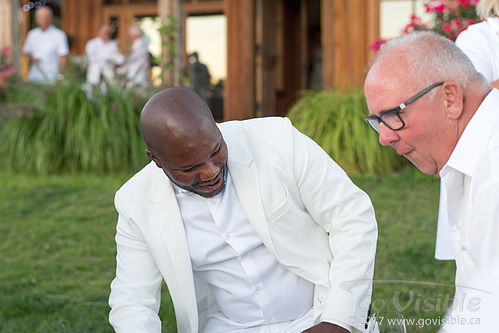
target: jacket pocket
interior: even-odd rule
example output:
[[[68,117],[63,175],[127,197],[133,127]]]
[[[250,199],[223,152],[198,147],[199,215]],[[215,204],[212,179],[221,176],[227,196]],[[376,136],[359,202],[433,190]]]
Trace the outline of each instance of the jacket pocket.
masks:
[[[268,222],[272,223],[277,220],[288,211],[291,205],[291,199],[290,199],[288,190],[286,186],[284,186],[284,191],[283,198],[277,201],[277,204],[273,205],[273,207],[270,212],[271,213],[266,214],[266,215]]]

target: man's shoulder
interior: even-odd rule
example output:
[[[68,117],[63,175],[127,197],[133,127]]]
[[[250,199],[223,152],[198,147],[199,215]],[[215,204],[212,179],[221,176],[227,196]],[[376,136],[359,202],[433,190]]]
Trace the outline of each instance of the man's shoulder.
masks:
[[[462,31],[458,36],[456,40],[456,45],[459,47],[464,47],[470,44],[474,45],[479,44],[486,42],[486,45],[481,45],[486,47],[490,40],[491,36],[495,37],[495,33],[493,33],[492,29],[487,21],[484,21],[479,23],[468,26],[466,30]]]
[[[34,36],[36,36],[42,33],[42,32],[41,28],[37,27],[34,28],[28,31],[28,33],[27,37]]]
[[[99,37],[95,37],[90,39],[89,39],[87,43],[87,45],[92,45],[97,44],[100,40],[100,38]]]
[[[67,38],[66,33],[60,29],[52,25],[48,28],[49,30],[50,35],[55,37],[59,39],[59,40]]]
[[[228,132],[232,131],[236,132],[242,130],[249,132],[255,132],[261,134],[269,133],[269,134],[278,132],[283,130],[287,127],[292,126],[288,118],[282,117],[263,117],[261,118],[256,118],[238,121],[238,120],[224,122],[219,124],[220,129],[224,132]]]
[[[150,162],[143,168],[131,177],[128,181],[124,183],[116,193],[116,197],[127,197],[132,196],[136,198],[147,192],[147,190],[155,180],[158,176],[158,172],[162,171],[153,163],[155,162]]]
[[[246,161],[252,158],[256,160],[268,162],[282,158],[288,154],[290,150],[292,127],[291,123],[287,118],[277,117],[268,117],[237,121],[230,121],[219,125],[223,136],[229,150],[229,159],[233,161]]]

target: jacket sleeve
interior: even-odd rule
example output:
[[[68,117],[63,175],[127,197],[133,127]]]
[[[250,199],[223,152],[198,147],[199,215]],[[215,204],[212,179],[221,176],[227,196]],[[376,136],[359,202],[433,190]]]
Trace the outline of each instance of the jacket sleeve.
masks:
[[[293,169],[302,202],[311,216],[329,235],[329,245],[332,256],[329,273],[329,293],[322,313],[321,320],[326,321],[339,321],[347,324],[358,330],[363,331],[372,291],[372,283],[377,237],[377,226],[373,207],[367,194],[354,185],[342,169],[311,139],[301,133],[290,125],[289,135]]]
[[[133,221],[127,218],[120,208],[119,191],[114,201],[119,214],[116,237],[117,253],[116,277],[111,284],[111,292],[109,302],[111,309],[109,316],[109,320],[116,332],[131,332],[161,332],[161,322],[158,315],[160,304],[162,277],[145,242],[141,233]]]

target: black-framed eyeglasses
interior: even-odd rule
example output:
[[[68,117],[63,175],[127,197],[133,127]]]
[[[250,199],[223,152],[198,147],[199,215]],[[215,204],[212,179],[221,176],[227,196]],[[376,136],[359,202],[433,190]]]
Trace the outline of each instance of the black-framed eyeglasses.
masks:
[[[408,105],[424,95],[436,87],[442,85],[445,81],[441,81],[433,84],[427,87],[395,108],[383,112],[378,116],[370,116],[364,119],[370,127],[379,134],[380,126],[381,122],[385,124],[388,128],[394,131],[400,130],[405,127],[405,123],[400,115],[400,111],[407,107]]]

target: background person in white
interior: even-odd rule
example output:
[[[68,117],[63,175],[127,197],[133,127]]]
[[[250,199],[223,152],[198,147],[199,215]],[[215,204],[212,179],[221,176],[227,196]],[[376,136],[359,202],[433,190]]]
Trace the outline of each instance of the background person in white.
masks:
[[[481,17],[485,19],[485,21],[469,26],[466,30],[461,33],[456,40],[456,45],[468,56],[475,67],[491,84],[492,88],[499,88],[499,0],[481,0],[477,5],[477,14]]]
[[[37,9],[35,13],[35,17],[38,27],[29,31],[22,51],[29,57],[30,66],[28,76],[28,80],[44,83],[53,83],[57,78],[61,78],[63,72],[66,64],[66,56],[69,52],[67,38],[64,32],[56,28],[52,24],[52,20],[53,14],[51,8],[43,6]]]
[[[95,86],[102,82],[101,89],[105,89],[106,85],[111,83],[113,79],[115,66],[123,62],[123,56],[119,53],[117,41],[111,40],[112,29],[108,24],[104,24],[99,27],[98,36],[88,41],[86,45],[85,50],[88,62],[87,75],[87,83]]]
[[[370,300],[377,232],[374,210],[367,195],[355,186],[327,154],[310,139],[296,130],[286,118],[271,118],[226,122],[217,126],[206,103],[191,90],[184,88],[171,88],[155,94],[148,102],[141,113],[141,130],[148,147],[146,152],[153,161],[126,183],[116,194],[115,202],[119,215],[117,230],[117,264],[116,277],[111,285],[110,306],[110,321],[117,332],[160,332],[161,325],[158,313],[162,278],[167,283],[174,305],[179,333],[263,332],[365,332],[365,323]]]
[[[481,0],[477,6],[477,14],[487,20],[470,26],[457,37],[456,41],[456,45],[468,56],[475,67],[487,80],[493,88],[499,88],[499,0]],[[441,188],[440,202],[435,257],[438,259],[454,259],[454,255],[452,251],[450,239],[450,231],[446,213],[445,203],[446,199],[445,188]]]
[[[378,54],[368,72],[364,88],[370,115],[366,120],[379,134],[379,143],[393,147],[398,153],[406,157],[422,172],[439,176],[447,194],[446,208],[451,231],[451,239],[456,260],[456,286],[455,301],[461,299],[466,293],[466,289],[472,287],[491,290],[493,286],[475,284],[478,268],[489,267],[493,269],[499,266],[496,255],[499,251],[499,120],[499,91],[491,88],[488,82],[475,68],[467,56],[450,40],[430,32],[417,32],[389,41]]]
[[[143,36],[140,28],[136,25],[132,25],[129,30],[129,34],[131,45],[130,51],[126,56],[124,65],[120,68],[119,72],[126,75],[129,86],[137,85],[141,86],[145,86],[149,84],[149,80],[150,58],[147,44]]]

